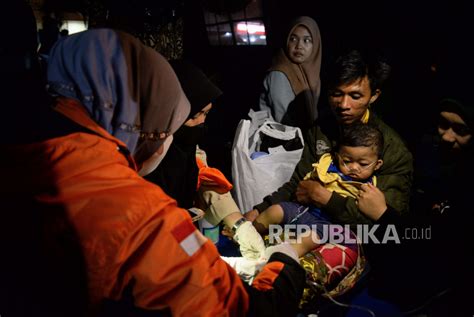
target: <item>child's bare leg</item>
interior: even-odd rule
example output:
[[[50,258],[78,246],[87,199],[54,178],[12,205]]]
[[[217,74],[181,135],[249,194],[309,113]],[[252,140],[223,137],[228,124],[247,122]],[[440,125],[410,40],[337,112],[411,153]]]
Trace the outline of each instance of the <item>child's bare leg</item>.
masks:
[[[280,205],[276,204],[269,207],[264,211],[258,215],[258,217],[254,220],[253,224],[257,230],[261,234],[268,234],[268,229],[270,224],[280,224],[283,220],[284,214],[283,210]]]
[[[291,241],[291,244],[298,254],[298,257],[304,256],[307,253],[319,246],[320,244],[318,243],[320,240],[316,232],[311,230],[309,234],[302,237],[296,241]]]
[[[296,241],[293,239],[284,242],[267,248],[267,252],[273,248],[277,248],[272,250],[273,251],[281,252],[283,246],[283,250],[287,250],[288,246],[291,252],[283,252],[288,255],[289,255],[294,259],[299,262],[299,259],[307,253],[311,251],[315,248],[320,245],[317,233],[311,230],[309,236],[307,235],[301,238],[301,240]]]

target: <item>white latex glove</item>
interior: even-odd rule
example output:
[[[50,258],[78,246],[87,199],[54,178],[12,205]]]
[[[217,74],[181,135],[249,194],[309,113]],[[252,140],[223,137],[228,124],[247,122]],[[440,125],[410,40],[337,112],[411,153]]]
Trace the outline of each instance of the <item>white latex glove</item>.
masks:
[[[285,254],[292,258],[299,263],[300,263],[300,261],[297,253],[295,249],[287,242],[283,242],[283,243],[268,247],[265,251],[265,258],[268,260],[273,253],[278,252]]]
[[[264,256],[265,251],[265,247],[263,239],[257,231],[250,221],[246,221],[239,226],[236,231],[234,238],[239,244],[239,248],[242,255],[244,257],[247,259],[251,259],[255,260],[259,259]]]
[[[246,282],[250,284],[255,276],[260,272],[262,268],[266,263],[266,259],[254,260],[248,259],[241,257],[225,257],[221,256],[222,259],[235,269],[238,275]]]

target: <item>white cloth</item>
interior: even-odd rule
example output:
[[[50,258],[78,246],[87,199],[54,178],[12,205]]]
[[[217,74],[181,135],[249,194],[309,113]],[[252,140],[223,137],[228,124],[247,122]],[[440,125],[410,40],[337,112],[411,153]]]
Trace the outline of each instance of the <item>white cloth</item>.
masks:
[[[235,269],[237,273],[243,280],[249,284],[251,284],[255,276],[260,272],[262,268],[266,263],[266,259],[253,260],[242,257],[227,257],[221,256],[221,258],[233,268]]]

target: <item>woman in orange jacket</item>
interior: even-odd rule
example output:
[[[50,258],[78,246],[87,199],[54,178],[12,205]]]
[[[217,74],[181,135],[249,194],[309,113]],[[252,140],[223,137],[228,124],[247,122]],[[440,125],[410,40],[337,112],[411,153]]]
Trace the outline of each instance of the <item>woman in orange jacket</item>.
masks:
[[[192,316],[294,315],[304,286],[305,272],[299,265],[293,248],[281,246],[271,255],[268,263],[250,286],[244,285],[233,269],[221,260],[215,246],[195,229],[186,210],[178,208],[176,201],[168,196],[157,186],[144,180],[138,173],[145,175],[157,167],[172,140],[172,135],[189,115],[189,104],[172,69],[163,57],[128,34],[108,29],[95,29],[70,36],[58,42],[51,51],[48,72],[49,91],[56,97],[47,107],[44,102],[34,106],[42,115],[32,121],[33,125],[25,128],[35,132],[13,144],[8,145],[1,172],[4,179],[1,192],[5,200],[16,198],[4,214],[21,215],[41,213],[39,218],[57,224],[51,241],[76,240],[82,254],[87,281],[87,314],[99,311],[105,301],[128,303],[135,309],[158,311],[175,316]],[[47,237],[51,230],[42,230],[41,238]],[[75,235],[68,235],[67,227],[71,228]],[[75,307],[70,310],[79,310],[83,307]]]

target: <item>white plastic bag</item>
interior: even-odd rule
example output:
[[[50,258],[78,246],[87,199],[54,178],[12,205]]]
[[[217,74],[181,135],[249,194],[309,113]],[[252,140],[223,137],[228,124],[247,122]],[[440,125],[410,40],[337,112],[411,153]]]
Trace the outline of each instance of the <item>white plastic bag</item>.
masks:
[[[251,109],[249,113],[250,120],[241,120],[236,130],[232,150],[232,160],[233,196],[242,212],[246,212],[262,201],[264,197],[274,192],[282,185],[289,180],[294,170],[302,155],[304,143],[300,128],[287,126],[276,122],[271,118],[267,111],[260,111],[256,112]],[[266,135],[279,140],[291,140],[297,137],[300,139],[302,147],[296,150],[288,151],[281,145],[273,148],[268,148],[268,154],[260,152],[260,146],[262,142],[262,135]]]

